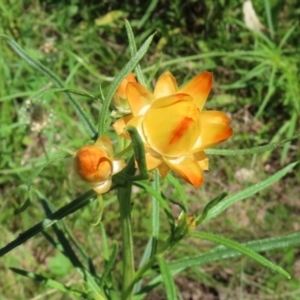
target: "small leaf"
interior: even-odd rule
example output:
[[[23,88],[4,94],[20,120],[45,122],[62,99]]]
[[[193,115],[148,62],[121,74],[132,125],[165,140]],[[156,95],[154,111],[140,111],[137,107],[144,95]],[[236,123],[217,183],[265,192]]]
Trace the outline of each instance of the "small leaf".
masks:
[[[197,226],[201,224],[205,219],[209,212],[218,204],[227,196],[227,193],[223,192],[225,193],[222,193],[212,200],[204,207],[203,211],[200,216],[196,218],[197,224]]]

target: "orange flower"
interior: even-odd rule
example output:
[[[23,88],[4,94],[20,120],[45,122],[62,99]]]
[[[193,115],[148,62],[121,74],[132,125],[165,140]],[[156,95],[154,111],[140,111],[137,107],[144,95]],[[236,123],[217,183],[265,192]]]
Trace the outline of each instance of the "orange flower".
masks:
[[[174,171],[185,180],[196,187],[202,186],[203,178],[203,170],[208,170],[208,159],[204,151],[207,148],[215,145],[229,138],[232,134],[232,130],[229,124],[230,120],[224,113],[217,111],[201,111],[204,105],[211,89],[212,85],[212,74],[208,72],[204,72],[198,75],[180,89],[178,87],[175,79],[171,73],[167,72],[160,77],[157,82],[153,94],[140,84],[136,82],[127,84],[126,95],[132,114],[124,117],[115,122],[114,127],[117,133],[122,136],[128,138],[128,137],[123,131],[126,126],[132,126],[136,127],[144,143],[148,170],[157,168],[163,178],[170,170]]]
[[[136,80],[133,74],[134,73],[129,73],[126,78],[122,81],[115,94],[114,95],[112,102],[118,111],[118,112],[125,113],[130,113],[130,108],[127,100],[126,91],[127,84],[131,82],[136,82]]]
[[[124,160],[120,159],[113,159],[113,148],[111,143],[108,137],[104,136],[99,138],[94,145],[90,145],[83,147],[77,151],[74,160],[74,168],[77,173],[84,181],[88,182],[97,193],[100,194],[107,192],[110,189],[112,182],[111,176],[119,172],[124,168],[125,164]]]

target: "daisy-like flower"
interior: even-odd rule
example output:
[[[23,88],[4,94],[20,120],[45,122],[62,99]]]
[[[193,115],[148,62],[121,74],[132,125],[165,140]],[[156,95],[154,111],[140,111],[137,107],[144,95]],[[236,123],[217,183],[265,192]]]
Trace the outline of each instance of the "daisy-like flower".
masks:
[[[112,145],[110,140],[107,136],[103,136],[98,139],[94,145],[85,146],[79,149],[76,153],[74,160],[74,167],[75,171],[84,181],[88,182],[95,191],[99,194],[105,193],[110,189],[112,182],[112,175],[113,175],[121,171],[125,166],[125,161],[122,159],[118,159],[114,158],[114,154]]]
[[[204,151],[205,149],[213,146],[229,138],[232,134],[232,130],[229,124],[230,120],[226,114],[218,111],[203,111],[203,108],[212,86],[212,74],[208,72],[204,72],[198,75],[180,89],[178,87],[175,79],[171,73],[167,72],[160,77],[157,82],[153,94],[137,82],[128,83],[126,89],[126,97],[130,107],[132,114],[124,117],[116,121],[113,126],[118,134],[128,139],[128,137],[124,131],[125,126],[132,126],[136,127],[143,141],[145,147],[147,167],[149,171],[157,167],[161,176],[164,178],[171,169],[188,182],[196,187],[200,187],[203,181],[203,170],[208,170],[208,159]]]

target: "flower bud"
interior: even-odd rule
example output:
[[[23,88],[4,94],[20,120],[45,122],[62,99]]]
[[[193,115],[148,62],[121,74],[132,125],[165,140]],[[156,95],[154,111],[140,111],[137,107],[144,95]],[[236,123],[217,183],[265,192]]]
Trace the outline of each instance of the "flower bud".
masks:
[[[112,162],[108,157],[106,152],[102,149],[96,146],[90,145],[92,146],[86,146],[82,148],[76,153],[75,160],[75,164],[78,175],[85,181],[91,183],[96,183],[100,181],[104,181],[111,177],[113,170]]]
[[[125,114],[130,113],[130,108],[127,99],[126,92],[127,84],[131,82],[136,82],[136,80],[133,74],[134,73],[129,73],[127,77],[122,81],[115,94],[114,95],[112,102],[118,111],[118,112],[123,113]]]
[[[74,161],[74,169],[81,179],[89,183],[96,192],[100,194],[107,192],[110,189],[112,181],[111,179],[112,175],[116,174],[124,168],[125,164],[124,160],[120,159],[113,159],[113,149],[109,138],[104,136],[100,138],[96,141],[95,145],[91,145],[85,146],[78,150],[75,156]]]

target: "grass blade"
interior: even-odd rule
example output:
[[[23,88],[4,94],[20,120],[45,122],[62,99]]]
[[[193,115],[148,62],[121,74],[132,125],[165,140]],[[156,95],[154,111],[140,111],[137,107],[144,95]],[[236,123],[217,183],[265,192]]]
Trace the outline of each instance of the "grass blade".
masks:
[[[130,24],[127,19],[126,21],[125,19],[125,25],[129,42],[129,44],[131,56],[132,57],[136,54],[137,50],[137,49],[134,36],[131,25]],[[137,64],[135,68],[135,70],[139,83],[146,87],[146,81],[142,72],[142,70],[139,64]]]
[[[48,77],[60,88],[65,88],[63,82],[49,69],[42,64],[31,57],[12,39],[7,36],[0,34],[0,37],[4,38],[9,46],[13,49],[13,51],[17,54],[30,65]],[[72,97],[70,93],[66,92],[66,95],[78,116],[88,132],[90,134],[91,138],[95,138],[97,133],[96,127],[94,125],[79,103]]]
[[[267,18],[268,28],[269,28],[272,39],[274,38],[274,29],[273,25],[271,9],[269,0],[264,0],[265,5],[265,9]]]

